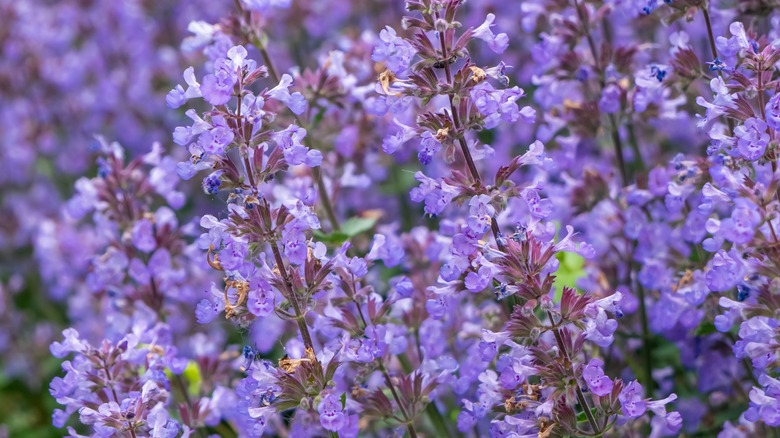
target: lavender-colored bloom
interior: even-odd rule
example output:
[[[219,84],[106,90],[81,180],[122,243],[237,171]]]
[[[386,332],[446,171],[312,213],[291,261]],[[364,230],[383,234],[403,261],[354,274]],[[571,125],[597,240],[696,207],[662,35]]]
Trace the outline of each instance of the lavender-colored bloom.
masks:
[[[754,161],[763,156],[770,139],[769,134],[766,132],[767,128],[767,123],[760,119],[752,117],[746,120],[744,124],[735,128],[735,135],[737,138],[737,147],[742,156],[747,160]]]
[[[598,104],[600,112],[611,114],[616,113],[620,110],[622,91],[618,85],[614,84],[609,84],[604,89]]]
[[[394,29],[387,25],[383,30],[381,30],[379,36],[380,40],[374,48],[372,55],[372,59],[377,62],[384,62],[391,71],[397,75],[403,75],[409,68],[411,61],[417,52],[410,43],[397,35]]]
[[[242,4],[244,4],[248,9],[261,12],[264,12],[272,8],[286,9],[290,7],[292,0],[241,0]]]
[[[599,396],[604,396],[610,394],[613,387],[613,383],[611,379],[603,374],[603,362],[598,359],[592,359],[583,369],[582,376],[591,392]]]
[[[490,283],[493,277],[493,273],[491,268],[487,266],[482,266],[475,272],[469,272],[466,276],[465,281],[465,285],[468,290],[472,292],[478,292],[484,290]]]
[[[493,216],[496,213],[494,207],[490,204],[491,200],[489,196],[485,195],[480,195],[472,198],[469,202],[469,216],[467,222],[470,229],[478,235],[483,234],[490,229]]]
[[[775,94],[770,98],[765,107],[766,121],[767,126],[771,129],[776,131],[780,130],[780,94]]]
[[[133,243],[137,249],[143,252],[151,253],[155,249],[157,245],[154,234],[154,227],[151,221],[147,219],[142,219],[134,224],[131,235]]]
[[[222,105],[227,103],[231,98],[234,86],[237,80],[237,75],[235,69],[232,64],[228,59],[222,58],[216,61],[214,67],[214,73],[204,76],[200,89],[204,99],[212,105]]]
[[[623,414],[630,418],[635,418],[643,415],[647,408],[647,404],[642,398],[642,386],[635,380],[625,386],[618,396],[621,405]]]
[[[319,166],[322,161],[322,155],[319,151],[309,149],[302,143],[307,134],[306,130],[300,127],[291,124],[287,129],[274,134],[274,139],[283,150],[285,159],[289,165],[296,165],[305,164],[311,167]]]
[[[419,150],[418,154],[418,158],[421,164],[426,165],[430,164],[433,159],[435,153],[441,148],[441,145],[435,137],[428,131],[423,132]]]
[[[250,290],[247,297],[247,308],[249,312],[258,317],[264,317],[269,315],[273,312],[275,304],[275,295],[273,290],[268,282],[261,278],[250,280]]]
[[[305,111],[307,103],[303,95],[299,92],[290,93],[288,89],[292,84],[293,81],[291,76],[284,73],[278,85],[267,92],[268,96],[273,99],[277,100],[286,104],[294,114],[299,115]]]
[[[474,29],[473,34],[474,38],[476,38],[486,42],[492,51],[499,54],[503,53],[507,48],[509,44],[509,39],[506,33],[501,33],[497,35],[493,34],[491,28],[495,19],[495,14],[489,13],[486,17],[485,21],[478,27]]]
[[[181,85],[177,85],[174,89],[169,92],[166,98],[166,102],[170,108],[177,108],[183,105],[188,100],[194,98],[201,97],[200,85],[196,80],[193,67],[189,67],[184,72],[183,76],[188,86],[186,92]]]
[[[707,286],[713,291],[718,292],[724,292],[736,286],[737,282],[741,279],[743,270],[738,260],[733,259],[731,254],[727,253],[723,250],[719,250],[713,257],[710,270],[707,272],[706,277]]]
[[[338,397],[331,393],[327,393],[321,400],[318,405],[317,410],[320,415],[320,424],[327,430],[337,432],[344,428],[347,423],[347,416]]]

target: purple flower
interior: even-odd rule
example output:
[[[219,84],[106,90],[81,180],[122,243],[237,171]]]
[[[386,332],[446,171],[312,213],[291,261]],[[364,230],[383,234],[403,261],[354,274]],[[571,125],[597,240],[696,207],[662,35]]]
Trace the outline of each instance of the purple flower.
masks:
[[[495,19],[495,14],[489,13],[486,17],[485,21],[478,27],[473,30],[473,37],[486,42],[492,51],[499,54],[503,53],[507,48],[509,44],[509,40],[506,33],[501,33],[495,36],[490,28],[491,28]]]
[[[154,234],[154,227],[151,221],[147,219],[142,219],[134,224],[131,234],[133,243],[137,249],[143,252],[150,253],[156,248],[157,244]]]
[[[204,178],[202,182],[202,188],[205,193],[209,195],[217,195],[220,187],[222,183],[221,178],[223,173],[222,169],[217,171],[213,172]]]
[[[744,158],[751,161],[755,161],[764,155],[765,150],[770,138],[767,132],[767,123],[760,119],[752,117],[746,120],[744,124],[735,128],[735,135],[737,138],[737,146],[739,151]]]
[[[411,297],[414,291],[414,287],[410,279],[406,276],[402,276],[396,280],[392,281],[391,282],[396,291],[401,298],[407,298]]]
[[[284,74],[281,79],[278,85],[267,92],[268,96],[273,99],[277,100],[286,104],[294,114],[299,115],[305,111],[307,103],[303,95],[299,92],[295,92],[290,94],[288,89],[293,83],[292,77],[288,74]]]
[[[204,76],[200,89],[204,99],[211,104],[216,106],[225,104],[230,100],[234,86],[238,78],[235,69],[230,61],[224,58],[219,58],[214,65],[214,73]]]
[[[403,75],[408,69],[412,60],[416,53],[414,47],[406,40],[398,36],[392,27],[386,25],[385,29],[381,30],[379,35],[380,41],[374,48],[372,55],[372,60],[385,63],[388,69],[397,75]]]
[[[647,405],[642,396],[642,386],[635,380],[624,387],[618,397],[622,407],[623,415],[630,418],[636,418],[644,414],[647,409]]]
[[[772,96],[767,103],[765,107],[766,119],[766,123],[768,127],[776,131],[780,130],[780,93],[779,93]]]
[[[383,234],[375,234],[372,246],[369,252],[366,256],[366,259],[371,260],[382,260],[387,267],[392,267],[396,266],[402,262],[405,255],[404,249],[400,240],[396,237],[391,235],[387,236]]]
[[[586,317],[585,322],[585,337],[603,348],[610,345],[614,339],[613,335],[617,327],[617,321],[608,317],[607,310],[619,317],[622,316],[622,311],[618,305],[622,299],[622,293],[616,291],[613,295],[597,300],[587,305],[584,312]]]
[[[471,198],[469,202],[469,215],[467,222],[470,229],[477,235],[481,235],[488,231],[491,227],[492,219],[495,213],[495,208],[490,204],[491,200],[489,196],[482,194]]]
[[[599,359],[593,358],[583,369],[582,374],[583,378],[591,392],[599,396],[605,396],[612,392],[613,384],[611,379],[604,375],[603,366],[603,362]]]
[[[286,129],[275,134],[273,137],[277,144],[282,148],[285,159],[289,165],[296,165],[305,164],[310,167],[315,167],[320,165],[322,161],[322,154],[316,150],[311,150],[301,143],[307,134],[306,130],[295,125],[289,125]]]
[[[348,419],[341,402],[338,397],[331,393],[327,393],[321,400],[318,405],[317,410],[320,415],[320,423],[324,429],[334,432],[337,432],[344,428],[347,424]]]
[[[436,140],[431,132],[426,131],[421,134],[421,138],[422,137],[418,154],[418,158],[421,164],[426,165],[430,164],[432,160],[434,155],[441,147],[441,145],[438,140]]]
[[[617,113],[620,109],[622,92],[619,86],[615,84],[609,84],[603,89],[598,105],[601,112],[609,114]]]
[[[502,120],[507,123],[514,123],[521,119],[527,123],[534,123],[536,116],[535,110],[530,107],[524,107],[522,110],[518,108],[516,100],[524,96],[524,91],[518,87],[514,87],[509,89],[497,90],[487,82],[482,82],[471,90],[470,96],[476,107],[478,112],[485,117],[484,124],[487,129],[495,128]]]
[[[427,214],[434,215],[441,213],[451,200],[459,194],[458,188],[450,185],[443,181],[437,181],[426,176],[421,172],[416,172],[415,177],[421,184],[417,187],[412,189],[410,193],[410,198],[416,202],[425,202],[425,211]]]
[[[293,0],[240,0],[247,8],[251,10],[260,12],[264,12],[272,8],[285,9],[289,8]]]
[[[761,215],[755,205],[750,201],[740,198],[735,201],[735,207],[730,217],[722,220],[720,226],[720,232],[725,239],[740,245],[748,244],[755,234],[755,230],[761,222]]]
[[[472,292],[479,292],[485,289],[490,283],[493,277],[493,271],[490,267],[482,265],[477,272],[470,272],[467,274],[464,282],[467,289]]]
[[[716,292],[724,292],[736,286],[741,279],[743,271],[741,264],[733,258],[731,254],[727,253],[723,250],[719,250],[712,259],[710,268],[706,274],[706,283],[710,290]]]
[[[247,308],[249,312],[258,317],[264,317],[269,315],[273,312],[275,304],[275,296],[273,290],[270,285],[265,279],[259,278],[255,278],[250,281],[250,290],[247,297]]]
[[[186,92],[181,85],[177,85],[174,89],[170,91],[166,97],[166,103],[171,108],[177,108],[183,105],[187,100],[198,97],[201,97],[200,85],[197,81],[194,74],[194,67],[189,67],[184,72],[183,76],[188,86]]]

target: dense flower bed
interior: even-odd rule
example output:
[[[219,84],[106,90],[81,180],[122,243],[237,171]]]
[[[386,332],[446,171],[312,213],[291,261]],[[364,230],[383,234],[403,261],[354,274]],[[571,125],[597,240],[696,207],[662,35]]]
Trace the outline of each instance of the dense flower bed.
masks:
[[[0,352],[0,435],[129,437],[252,436],[474,436],[516,437],[601,436],[772,436],[780,425],[780,245],[775,228],[780,228],[780,81],[780,15],[774,3],[761,1],[637,0],[410,0],[402,1],[266,0],[144,2],[57,1],[0,2],[0,84],[2,141],[0,183]]]

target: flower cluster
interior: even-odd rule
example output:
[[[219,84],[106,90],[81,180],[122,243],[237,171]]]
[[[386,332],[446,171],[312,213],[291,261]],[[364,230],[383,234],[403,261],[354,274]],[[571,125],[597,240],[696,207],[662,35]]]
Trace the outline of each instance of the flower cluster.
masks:
[[[365,3],[333,0],[236,0],[219,11],[193,4],[58,2],[49,6],[0,3],[9,25],[0,30],[2,106],[0,117],[10,143],[0,153],[9,170],[0,176],[0,247],[0,350],[2,354],[0,435],[25,429],[14,410],[20,380],[33,392],[36,385],[59,405],[54,412],[30,412],[28,423],[50,414],[56,435],[185,437],[523,436],[771,436],[780,426],[780,290],[778,133],[780,129],[780,10],[770,2],[547,0],[413,0]]]

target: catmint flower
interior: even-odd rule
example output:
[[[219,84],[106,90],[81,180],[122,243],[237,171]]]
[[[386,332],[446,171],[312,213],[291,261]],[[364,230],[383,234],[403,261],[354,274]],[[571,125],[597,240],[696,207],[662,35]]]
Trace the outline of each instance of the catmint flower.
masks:
[[[430,164],[432,160],[434,155],[442,146],[430,131],[424,131],[421,136],[420,148],[418,154],[418,158],[421,164],[426,165]]]
[[[482,339],[478,347],[480,355],[480,359],[485,362],[489,362],[493,360],[498,351],[498,348],[502,346],[509,338],[509,332],[493,332],[482,328]]]
[[[775,427],[780,426],[780,381],[767,375],[762,375],[759,383],[766,387],[765,389],[755,387],[751,389],[749,396],[750,400],[750,406],[745,415],[746,419],[753,422],[761,420],[765,422],[768,426]]]
[[[491,50],[496,53],[499,54],[503,53],[507,48],[509,44],[509,39],[506,33],[501,33],[497,35],[493,34],[491,28],[495,19],[495,14],[489,13],[486,17],[485,21],[478,27],[473,30],[473,37],[481,40],[487,43]]]
[[[750,242],[755,234],[755,230],[761,222],[761,215],[755,205],[750,201],[743,199],[737,199],[735,202],[735,207],[730,217],[722,220],[720,226],[720,232],[725,239],[736,244],[746,244]]]
[[[421,183],[420,186],[413,188],[410,193],[410,197],[412,201],[425,203],[425,213],[432,215],[436,215],[442,212],[447,205],[459,194],[458,188],[450,185],[443,181],[438,181],[426,176],[421,172],[417,172],[414,177]]]
[[[131,232],[132,239],[133,243],[137,249],[143,252],[151,253],[156,248],[157,244],[154,235],[154,227],[151,221],[147,219],[142,219],[135,223]]]
[[[275,294],[269,283],[265,279],[257,277],[259,278],[253,278],[250,282],[250,289],[247,298],[247,308],[249,312],[258,317],[264,317],[273,313],[275,306]]]
[[[288,74],[284,74],[281,79],[278,85],[267,92],[267,95],[271,98],[277,100],[286,104],[294,114],[299,115],[305,111],[307,104],[303,95],[299,92],[295,92],[290,94],[288,89],[293,83],[292,77]]]
[[[289,165],[296,165],[305,164],[310,167],[315,167],[320,165],[322,161],[322,155],[320,151],[307,148],[302,142],[307,134],[306,130],[295,125],[290,125],[285,130],[275,133],[273,137],[276,142],[283,150],[285,159]]]
[[[490,204],[491,200],[489,196],[482,194],[471,198],[469,202],[469,216],[467,220],[468,225],[471,230],[478,235],[482,235],[491,228],[492,218],[495,214],[495,208]]]
[[[225,302],[222,290],[218,289],[213,283],[210,289],[206,292],[207,298],[202,299],[197,305],[195,313],[198,324],[206,324],[214,320],[219,314],[225,310]]]
[[[317,407],[317,412],[319,413],[320,423],[324,429],[334,432],[337,432],[344,428],[347,424],[348,419],[341,402],[337,396],[332,393],[328,393],[322,398]]]
[[[780,130],[780,93],[779,93],[772,96],[769,100],[765,106],[766,119],[766,123],[768,127],[776,131]]]
[[[393,286],[399,297],[403,298],[407,298],[411,297],[414,291],[414,287],[410,279],[405,276],[400,277],[395,280],[391,280],[391,285]]]
[[[652,411],[655,416],[651,423],[653,427],[653,433],[655,434],[659,432],[659,430],[666,435],[673,435],[678,433],[682,426],[682,418],[679,412],[666,412],[666,405],[678,399],[676,394],[671,394],[667,397],[660,400],[653,400],[646,403],[648,409]]]
[[[734,131],[737,138],[737,147],[742,156],[747,160],[754,161],[763,156],[770,139],[769,134],[766,132],[767,128],[767,123],[760,119],[752,117],[746,120],[744,124],[736,127]]]
[[[372,60],[385,63],[388,69],[397,75],[402,75],[406,73],[416,52],[413,46],[405,39],[397,36],[396,32],[391,26],[386,26],[385,29],[381,30],[379,35],[380,41],[374,48],[372,55]]]
[[[285,9],[289,8],[293,0],[241,0],[241,3],[245,5],[248,9],[260,12],[264,12],[272,8]]]
[[[617,113],[620,109],[622,92],[619,86],[615,84],[608,84],[603,90],[598,105],[601,112],[609,114]]]
[[[393,154],[405,143],[418,135],[416,129],[401,123],[396,119],[394,119],[394,123],[400,128],[394,135],[387,136],[383,139],[382,146],[383,151],[388,154]]]
[[[204,99],[211,104],[216,106],[226,104],[231,98],[234,86],[238,78],[233,64],[227,58],[219,58],[214,65],[214,73],[208,74],[203,78],[203,82],[200,89]]]
[[[198,141],[198,144],[205,153],[212,155],[224,155],[226,147],[233,141],[234,135],[232,131],[226,127],[224,118],[220,117],[214,117],[213,121],[215,125],[214,128],[201,134]]]
[[[470,96],[474,103],[479,113],[485,116],[485,128],[490,129],[496,127],[502,121],[509,123],[514,123],[521,119],[527,123],[534,123],[536,116],[535,110],[530,107],[518,108],[516,100],[524,96],[524,91],[518,87],[513,87],[508,89],[496,90],[492,85],[487,82],[482,82],[470,91]]]
[[[483,290],[491,283],[493,276],[493,269],[483,264],[476,272],[469,272],[466,276],[464,284],[468,290],[475,293]]]
[[[647,409],[647,405],[642,396],[642,385],[639,384],[638,381],[634,380],[625,386],[618,396],[624,416],[631,418],[635,418],[644,414]]]
[[[609,346],[614,340],[614,333],[617,328],[617,321],[609,318],[606,311],[610,311],[617,317],[623,316],[619,305],[623,294],[616,291],[613,295],[600,299],[588,304],[585,308],[584,312],[586,317],[585,322],[585,337],[600,346],[605,347]]]
[[[202,183],[202,187],[204,192],[209,195],[214,195],[218,194],[221,183],[222,185],[221,176],[223,173],[222,169],[217,171],[213,172],[203,179]]]
[[[735,287],[743,275],[743,270],[740,262],[733,258],[734,254],[730,254],[723,250],[719,250],[714,256],[711,262],[711,267],[706,274],[706,281],[707,285],[711,291],[719,292],[723,292]]]
[[[603,363],[600,359],[594,358],[583,368],[582,375],[590,391],[596,395],[601,396],[607,395],[612,392],[613,384],[611,379],[604,375],[603,367]]]
[[[178,108],[184,104],[188,100],[194,98],[201,97],[200,85],[197,81],[194,74],[194,67],[189,67],[184,71],[183,76],[188,86],[186,92],[181,85],[176,85],[176,87],[167,94],[166,101],[167,105],[171,108]]]
[[[383,234],[375,234],[372,246],[369,252],[366,256],[366,260],[382,260],[387,267],[394,267],[401,263],[405,255],[403,247],[401,243],[398,239],[392,236],[387,236]]]

